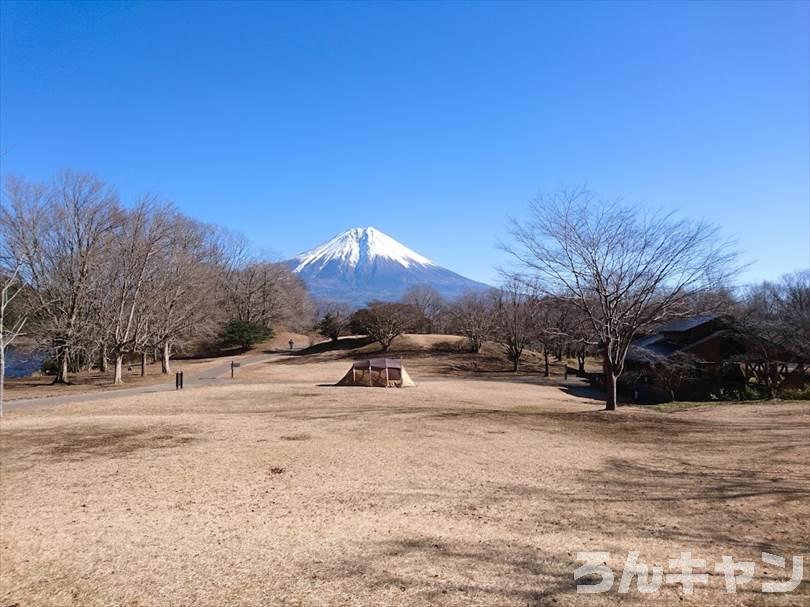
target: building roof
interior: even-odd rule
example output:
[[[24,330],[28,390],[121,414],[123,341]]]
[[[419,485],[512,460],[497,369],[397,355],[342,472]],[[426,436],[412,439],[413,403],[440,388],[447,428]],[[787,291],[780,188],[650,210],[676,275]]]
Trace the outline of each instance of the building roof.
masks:
[[[722,330],[714,330],[708,335],[688,335],[690,331],[716,320],[721,317],[711,314],[704,314],[686,318],[680,318],[669,321],[657,327],[654,333],[634,340],[628,351],[627,360],[642,363],[654,364],[670,357],[677,352],[687,350],[707,340],[727,333]]]
[[[662,324],[656,329],[656,333],[666,333],[685,332],[712,321],[719,317],[712,314],[704,314],[692,317],[675,319]]]

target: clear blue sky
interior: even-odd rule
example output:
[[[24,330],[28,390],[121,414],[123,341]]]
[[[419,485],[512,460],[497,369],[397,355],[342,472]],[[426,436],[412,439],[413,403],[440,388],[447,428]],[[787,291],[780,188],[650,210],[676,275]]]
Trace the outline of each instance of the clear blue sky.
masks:
[[[540,192],[584,184],[601,193],[714,221],[738,239],[747,259],[755,262],[745,278],[756,281],[810,265],[810,5],[806,2],[592,3],[350,3],[263,4],[257,3],[2,3],[0,18],[0,171],[44,180],[63,168],[90,170],[117,186],[125,201],[145,192],[159,192],[192,216],[240,230],[260,246],[284,258],[315,245],[347,227],[373,225],[447,267],[479,280],[494,281],[493,267],[506,259],[494,246],[506,233],[507,216],[523,214],[528,199]]]

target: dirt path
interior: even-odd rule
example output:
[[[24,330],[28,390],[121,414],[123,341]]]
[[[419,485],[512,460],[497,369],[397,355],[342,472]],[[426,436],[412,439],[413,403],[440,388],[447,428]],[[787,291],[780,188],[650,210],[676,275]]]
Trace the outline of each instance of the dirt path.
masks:
[[[4,404],[4,409],[8,412],[47,406],[96,401],[146,394],[175,391],[174,374],[166,376],[172,380],[164,383],[148,385],[90,393],[75,393],[58,396],[50,396],[31,399],[24,399],[9,401]],[[240,363],[240,369],[246,367],[267,362],[284,355],[278,354],[255,354],[232,357],[214,366],[192,373],[184,373],[184,389],[221,385],[230,381],[231,361]]]

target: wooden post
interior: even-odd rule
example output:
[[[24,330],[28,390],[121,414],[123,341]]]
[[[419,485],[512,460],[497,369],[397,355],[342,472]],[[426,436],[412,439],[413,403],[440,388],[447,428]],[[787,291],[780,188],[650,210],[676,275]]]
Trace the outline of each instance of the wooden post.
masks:
[[[385,387],[387,388],[389,384],[389,371],[386,363],[385,370]]]
[[[372,373],[372,368],[370,360],[368,363],[368,373],[369,377],[368,380],[368,384],[370,387],[373,386]]]
[[[356,369],[353,364],[352,369],[352,384],[354,385],[356,382]]]
[[[234,364],[232,360],[230,365],[231,369],[231,379],[234,379]]]

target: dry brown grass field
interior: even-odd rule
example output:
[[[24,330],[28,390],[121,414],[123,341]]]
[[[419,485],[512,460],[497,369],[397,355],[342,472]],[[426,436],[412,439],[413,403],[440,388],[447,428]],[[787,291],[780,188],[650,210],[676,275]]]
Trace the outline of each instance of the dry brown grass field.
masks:
[[[396,345],[418,387],[409,389],[335,388],[352,357],[371,354],[373,347],[347,341],[355,350],[315,347],[309,354],[285,357],[243,369],[231,385],[13,410],[2,420],[0,442],[0,607],[26,606],[493,605],[673,605],[807,605],[810,585],[807,580],[792,594],[762,595],[761,581],[785,578],[781,569],[761,565],[761,551],[789,556],[810,553],[810,406],[798,403],[708,406],[664,411],[629,406],[607,414],[584,386],[507,373],[493,349],[478,357],[456,352],[437,338],[404,338]],[[709,582],[686,597],[671,583],[652,595],[615,592],[629,550],[638,550],[643,563],[662,565],[684,550],[708,561]],[[573,575],[578,551],[609,551],[617,585],[607,594],[577,595]],[[758,563],[754,581],[730,595],[712,565],[725,554]]]

